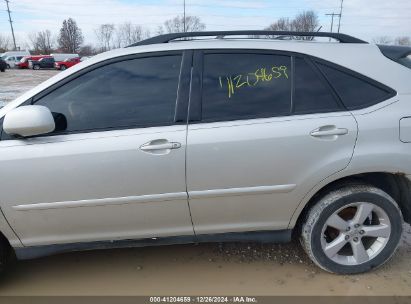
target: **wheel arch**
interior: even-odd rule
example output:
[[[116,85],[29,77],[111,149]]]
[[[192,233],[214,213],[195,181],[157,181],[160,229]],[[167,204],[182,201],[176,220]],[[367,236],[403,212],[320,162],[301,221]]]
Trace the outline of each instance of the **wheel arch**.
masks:
[[[0,244],[4,244],[8,246],[11,250],[13,248],[10,243],[9,239],[4,235],[2,231],[0,231]]]
[[[0,242],[4,240],[10,247],[11,248],[23,247],[23,245],[13,229],[12,228],[2,212],[1,207],[0,210]]]
[[[325,195],[332,190],[347,185],[360,182],[370,184],[388,193],[398,204],[404,217],[404,221],[411,224],[411,183],[405,175],[400,173],[378,172],[366,172],[339,177],[324,184],[317,189],[312,191],[307,195],[294,213],[289,225],[289,228],[293,228],[295,236],[300,234],[302,225],[306,217],[308,212],[318,199]]]

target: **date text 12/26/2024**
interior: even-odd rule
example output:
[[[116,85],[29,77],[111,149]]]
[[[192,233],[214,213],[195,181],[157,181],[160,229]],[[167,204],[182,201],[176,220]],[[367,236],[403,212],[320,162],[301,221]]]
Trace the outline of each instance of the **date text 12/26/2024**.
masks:
[[[193,297],[187,296],[158,296],[156,297],[150,297],[150,303],[256,303],[258,302],[255,297],[241,296],[233,296],[229,297],[225,296],[197,296]]]

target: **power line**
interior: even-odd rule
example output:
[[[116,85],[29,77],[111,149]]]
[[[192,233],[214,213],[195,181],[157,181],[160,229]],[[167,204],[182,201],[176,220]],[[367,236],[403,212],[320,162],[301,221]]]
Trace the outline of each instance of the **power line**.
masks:
[[[17,49],[16,44],[14,32],[11,16],[10,10],[9,7],[9,0],[5,0],[7,6],[7,10],[9,18],[9,21],[11,29],[13,41],[14,46],[14,50],[16,50]]]

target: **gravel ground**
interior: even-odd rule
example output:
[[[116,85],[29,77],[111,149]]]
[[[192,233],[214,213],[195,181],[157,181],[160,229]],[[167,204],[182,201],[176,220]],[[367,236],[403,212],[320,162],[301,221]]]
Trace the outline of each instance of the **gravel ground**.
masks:
[[[165,295],[169,296],[194,295],[343,295],[411,295],[411,228],[407,225],[399,249],[392,259],[381,268],[365,274],[350,276],[333,275],[322,271],[309,260],[296,241],[289,244],[265,244],[243,243],[211,244],[167,246],[68,253],[34,260],[18,262],[10,272],[0,279],[0,295]]]
[[[0,295],[411,295],[411,227],[405,224],[401,245],[391,261],[375,271],[366,274],[350,276],[332,275],[321,270],[311,262],[296,241],[289,244],[265,244],[243,243],[211,244],[168,246],[68,253],[34,260],[18,262],[8,274],[0,278]],[[9,70],[0,74],[0,100],[9,101],[58,72],[54,71]]]
[[[7,102],[11,101],[25,92],[58,73],[60,71],[52,70],[41,70],[37,71],[31,70],[27,70],[9,69],[4,73],[0,73],[0,102]]]

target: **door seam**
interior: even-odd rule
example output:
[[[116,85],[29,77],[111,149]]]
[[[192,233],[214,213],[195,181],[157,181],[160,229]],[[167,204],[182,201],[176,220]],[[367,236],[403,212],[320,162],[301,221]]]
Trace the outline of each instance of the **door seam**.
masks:
[[[192,228],[194,237],[196,237],[196,234],[194,226],[193,218],[190,205],[190,196],[188,190],[188,185],[187,168],[188,164],[187,160],[188,148],[188,139],[189,121],[189,117],[191,101],[192,93],[192,85],[193,71],[193,67],[194,61],[193,63],[194,51],[192,54],[192,64],[190,72],[190,81],[189,94],[189,98],[186,123],[185,146],[185,162],[184,160],[185,168],[184,166],[185,174],[185,188],[187,196],[187,203],[191,224],[192,222]]]

